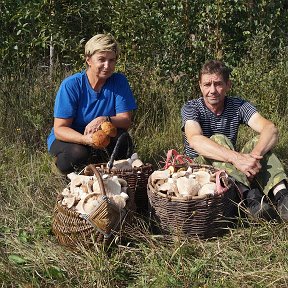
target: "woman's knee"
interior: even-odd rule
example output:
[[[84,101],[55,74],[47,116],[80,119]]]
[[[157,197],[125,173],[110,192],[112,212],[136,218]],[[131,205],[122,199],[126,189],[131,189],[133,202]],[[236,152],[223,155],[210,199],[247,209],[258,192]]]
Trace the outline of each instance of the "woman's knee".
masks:
[[[83,145],[73,144],[75,145],[70,145],[72,146],[63,153],[67,155],[65,156],[72,159],[75,161],[79,161],[84,160],[89,158],[90,154],[90,152],[89,147],[87,147]]]
[[[90,155],[89,151],[89,147],[86,147],[82,145],[74,144],[75,145],[70,145],[60,153],[57,156],[56,165],[57,167],[61,172],[66,174],[72,172],[76,169],[81,165],[86,164],[88,160]]]

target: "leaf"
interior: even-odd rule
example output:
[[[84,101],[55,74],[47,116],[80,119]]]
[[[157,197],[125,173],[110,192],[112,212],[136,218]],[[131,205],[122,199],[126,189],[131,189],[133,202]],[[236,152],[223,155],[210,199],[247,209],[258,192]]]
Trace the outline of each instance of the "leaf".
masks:
[[[18,255],[13,254],[8,257],[8,258],[10,262],[13,262],[17,264],[23,264],[27,262],[26,259],[23,258]]]
[[[53,279],[62,279],[64,277],[64,273],[59,267],[55,266],[53,266],[49,267],[46,271],[48,276]]]
[[[23,243],[27,243],[28,241],[29,236],[26,231],[20,231],[18,236],[19,240]]]

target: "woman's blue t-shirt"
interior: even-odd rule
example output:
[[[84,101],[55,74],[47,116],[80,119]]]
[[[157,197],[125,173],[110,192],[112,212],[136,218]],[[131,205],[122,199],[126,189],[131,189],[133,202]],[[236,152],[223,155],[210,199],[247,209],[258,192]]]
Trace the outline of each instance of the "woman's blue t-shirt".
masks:
[[[136,102],[126,77],[120,73],[113,73],[111,77],[107,79],[100,92],[97,92],[91,87],[85,70],[65,78],[60,86],[56,96],[54,108],[54,118],[73,118],[71,128],[83,134],[86,126],[94,119],[99,116],[114,116],[119,113],[127,112],[138,108],[137,107]],[[48,150],[50,150],[52,144],[55,139],[54,129],[53,127],[47,140]]]

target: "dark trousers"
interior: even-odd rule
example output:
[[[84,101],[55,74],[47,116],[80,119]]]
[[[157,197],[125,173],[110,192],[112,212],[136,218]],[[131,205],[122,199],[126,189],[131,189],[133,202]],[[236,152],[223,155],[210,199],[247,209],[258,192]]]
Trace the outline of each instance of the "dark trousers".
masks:
[[[127,131],[123,129],[119,129],[116,137],[111,138],[110,144],[103,150],[95,149],[90,146],[61,141],[56,139],[52,144],[49,153],[57,158],[55,163],[57,167],[63,174],[67,174],[76,171],[80,171],[87,165],[93,163],[105,163],[109,161],[112,154],[113,154],[113,160],[125,159],[130,157],[133,152],[133,146],[131,138]]]

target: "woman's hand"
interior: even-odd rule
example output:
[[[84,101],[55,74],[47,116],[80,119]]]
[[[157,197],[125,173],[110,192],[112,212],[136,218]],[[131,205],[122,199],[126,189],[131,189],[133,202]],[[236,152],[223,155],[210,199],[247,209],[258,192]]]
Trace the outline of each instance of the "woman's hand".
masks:
[[[93,142],[92,137],[92,133],[88,133],[90,134],[86,134],[82,135],[82,144],[85,145],[90,146],[95,149],[101,149],[101,147],[96,146]]]
[[[98,130],[99,130],[99,128],[102,123],[106,121],[107,117],[105,116],[100,116],[94,119],[86,126],[84,131],[84,135],[91,134]]]

